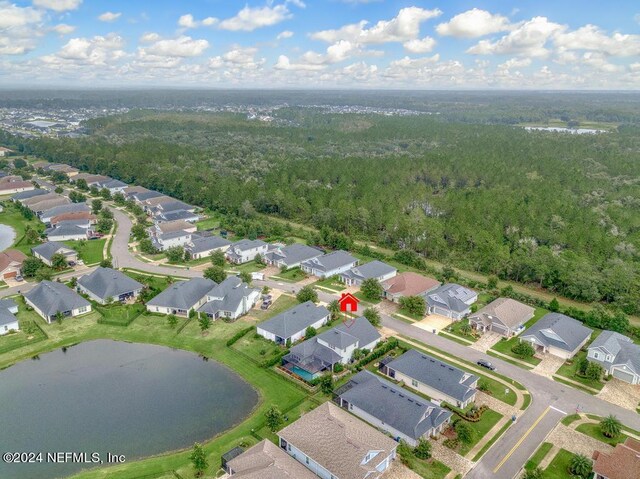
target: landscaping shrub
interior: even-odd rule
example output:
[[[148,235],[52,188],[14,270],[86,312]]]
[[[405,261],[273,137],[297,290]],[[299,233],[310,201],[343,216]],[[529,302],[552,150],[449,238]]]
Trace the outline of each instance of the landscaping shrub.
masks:
[[[239,331],[226,342],[226,346],[231,346],[245,335],[252,330],[253,330],[253,326],[244,329],[240,331]]]
[[[527,342],[521,341],[512,347],[511,351],[517,356],[522,359],[527,358],[533,357],[535,353],[533,346]]]

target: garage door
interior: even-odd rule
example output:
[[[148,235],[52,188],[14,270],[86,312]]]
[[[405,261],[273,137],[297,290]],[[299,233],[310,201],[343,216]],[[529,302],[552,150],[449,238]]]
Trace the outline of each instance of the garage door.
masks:
[[[611,372],[614,377],[626,382],[631,383],[633,382],[634,375],[631,373],[619,369],[615,369]]]
[[[450,311],[440,308],[436,307],[434,309],[434,313],[448,317],[450,317]]]
[[[496,323],[492,323],[492,331],[496,332],[500,334],[507,335],[507,329],[506,327]]]
[[[11,272],[5,273],[3,277],[6,278],[13,278],[17,276],[17,272],[15,271]]]

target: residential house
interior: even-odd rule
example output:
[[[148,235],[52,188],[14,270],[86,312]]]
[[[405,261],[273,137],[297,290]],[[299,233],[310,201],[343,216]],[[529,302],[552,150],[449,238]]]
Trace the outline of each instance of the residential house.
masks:
[[[427,312],[430,314],[438,314],[458,321],[468,315],[471,311],[471,305],[476,302],[478,297],[476,292],[470,289],[460,285],[452,283],[447,283],[425,294],[425,298],[427,306]]]
[[[420,439],[435,436],[442,432],[451,419],[451,412],[367,370],[362,370],[350,379],[349,382],[335,392],[337,403],[341,406],[370,424],[390,434],[397,440],[403,440],[414,448]]]
[[[312,327],[317,329],[324,325],[328,322],[330,314],[328,310],[323,306],[317,306],[311,301],[307,301],[277,315],[261,323],[257,327],[257,333],[265,338],[278,344],[294,343],[303,337],[307,328]]]
[[[96,185],[101,189],[106,189],[113,195],[117,193],[123,193],[128,186],[127,184],[119,180],[115,179],[111,179],[101,182]]]
[[[174,202],[177,200],[167,195],[161,195],[156,197],[148,198],[142,202],[142,207],[149,213],[151,213],[155,207],[163,203]]]
[[[97,220],[97,216],[93,214],[89,211],[81,211],[77,212],[72,212],[60,214],[55,216],[50,219],[51,226],[56,226],[58,223],[66,221],[76,221],[83,220],[89,224],[92,225],[96,224]]]
[[[44,195],[49,194],[48,190],[37,188],[39,189],[35,189],[14,194],[11,199],[15,202],[21,202],[28,199]]]
[[[176,211],[184,211],[193,212],[196,208],[181,201],[177,200],[174,200],[170,202],[163,202],[154,207],[154,213],[166,213]]]
[[[492,331],[508,337],[518,334],[524,330],[524,324],[534,316],[535,309],[522,303],[509,298],[499,298],[469,316],[469,324],[478,331]]]
[[[266,439],[261,441],[246,451],[227,461],[224,468],[231,477],[239,479],[317,479],[317,476],[290,456],[281,448]]]
[[[62,254],[65,258],[67,262],[76,262],[78,258],[77,252],[63,244],[55,241],[49,241],[36,246],[31,249],[33,256],[43,261],[47,266],[52,266],[52,259],[55,254]]]
[[[191,233],[181,230],[155,236],[151,238],[154,246],[157,250],[164,251],[172,247],[184,247],[191,241],[192,235]]]
[[[91,224],[86,220],[69,220],[58,222],[55,226],[46,229],[44,233],[49,241],[70,241],[85,240],[89,238],[92,234]]]
[[[58,206],[45,211],[40,214],[40,219],[45,225],[49,225],[54,217],[65,214],[70,213],[91,213],[91,208],[85,203],[70,203],[64,205]]]
[[[263,241],[257,240],[242,239],[230,245],[226,252],[225,252],[227,260],[232,263],[239,264],[243,264],[253,260],[258,256],[262,257],[267,253],[269,245]]]
[[[197,213],[183,210],[178,210],[176,211],[156,213],[153,219],[156,222],[166,222],[179,220],[183,220],[190,223],[194,223],[199,221],[200,217]]]
[[[150,190],[144,191],[137,191],[132,193],[128,195],[129,197],[142,206],[146,200],[153,199],[151,198],[166,197],[161,193],[156,191]]]
[[[94,271],[79,278],[77,282],[77,290],[87,295],[93,300],[101,304],[106,304],[119,301],[123,302],[138,296],[144,287],[144,285],[121,272],[110,268],[98,267]]]
[[[326,278],[338,275],[354,267],[358,264],[358,259],[354,257],[347,252],[342,250],[338,250],[331,253],[308,260],[301,263],[301,270],[309,274],[321,278]]]
[[[57,206],[66,205],[72,203],[69,199],[63,196],[59,195],[54,195],[57,197],[51,199],[43,200],[33,204],[29,205],[29,209],[35,213],[39,217],[44,212],[48,210]]]
[[[357,266],[349,270],[344,272],[340,275],[340,279],[348,286],[361,286],[364,281],[368,279],[374,279],[381,283],[396,276],[397,272],[397,269],[381,261],[375,260],[363,265]]]
[[[587,342],[590,338],[593,331],[585,326],[580,322],[568,316],[558,313],[548,313],[520,335],[520,340],[528,342],[533,346],[536,351],[544,353],[549,353],[562,358],[568,359],[574,356]]]
[[[355,350],[371,350],[377,345],[381,338],[380,333],[369,322],[365,317],[359,317],[320,334],[292,347],[289,354],[283,356],[282,365],[285,369],[307,381],[311,380],[319,376],[323,371],[332,371],[336,364],[348,364],[352,359]]]
[[[8,333],[12,331],[18,331],[20,330],[18,318],[14,315],[18,313],[18,307],[13,299],[0,299],[0,336]]]
[[[56,199],[60,197],[57,193],[49,192],[48,191],[43,194],[34,195],[23,199],[19,200],[25,207],[31,209],[31,206],[43,201]]]
[[[144,187],[136,185],[129,185],[124,189],[123,194],[124,195],[126,199],[132,199],[133,195],[147,192],[151,191]]]
[[[177,231],[184,231],[190,233],[196,233],[197,227],[194,225],[183,220],[178,220],[174,221],[160,223],[157,223],[152,227],[155,231],[150,232],[155,235],[160,235]]]
[[[398,303],[401,297],[420,296],[438,287],[440,284],[437,280],[412,272],[404,272],[397,275],[383,282],[382,281],[383,293],[383,297],[388,300],[393,302]]]
[[[0,195],[6,195],[35,190],[35,187],[31,181],[25,181],[20,177],[6,176],[8,177],[0,178]]]
[[[386,435],[370,426],[331,402],[326,402],[278,432],[279,444],[287,453],[322,479],[379,479],[391,465],[396,456],[397,443]]]
[[[173,283],[162,292],[146,303],[147,310],[151,312],[166,314],[174,314],[184,316],[188,316],[191,310],[196,310],[206,303],[207,299],[207,294],[217,285],[214,281],[204,278],[191,278],[193,279]]]
[[[298,243],[294,243],[286,246],[277,246],[267,252],[264,258],[267,264],[280,268],[285,267],[289,269],[300,266],[302,262],[311,260],[325,254],[319,249]]]
[[[5,279],[14,278],[20,274],[23,262],[27,257],[20,250],[11,249],[0,252],[0,278]]]
[[[247,314],[256,303],[260,296],[260,290],[251,287],[236,276],[231,276],[212,288],[206,295],[206,303],[198,308],[198,312],[203,313],[214,319],[221,317],[234,320],[245,314]]]
[[[185,247],[185,249],[189,254],[192,259],[199,259],[209,257],[215,251],[220,251],[225,252],[232,243],[226,239],[219,236],[212,235],[210,236],[197,235],[193,234],[190,242]]]
[[[49,281],[46,280],[41,282],[34,288],[30,291],[24,294],[24,298],[27,305],[31,306],[45,321],[49,323],[56,321],[58,313],[61,313],[64,317],[75,316],[86,313],[91,311],[91,304],[85,299],[77,293],[62,283]]]
[[[640,345],[634,344],[632,339],[619,333],[612,331],[604,331],[588,346],[587,353],[587,359],[601,365],[606,373],[625,382],[632,384],[640,384]]]
[[[426,395],[438,404],[443,401],[462,409],[471,403],[475,401],[477,383],[479,377],[420,351],[412,349],[382,367],[382,372],[395,380],[404,382],[404,384]]]
[[[95,187],[100,189],[100,185],[104,182],[112,180],[110,177],[104,175],[84,173],[80,173],[74,177],[74,181],[77,181],[79,179],[84,179],[89,187]]]
[[[634,438],[629,437],[622,443],[616,444],[615,448],[610,453],[605,453],[595,450],[592,456],[593,462],[593,479],[631,479],[640,478],[640,441]]]

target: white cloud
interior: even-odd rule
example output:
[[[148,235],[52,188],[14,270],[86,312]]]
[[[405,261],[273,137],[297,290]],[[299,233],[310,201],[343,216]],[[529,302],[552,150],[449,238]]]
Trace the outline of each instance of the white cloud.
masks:
[[[51,28],[53,31],[61,35],[67,35],[73,33],[77,27],[69,25],[65,24],[59,24]]]
[[[532,61],[530,58],[521,58],[523,59],[516,58],[512,58],[499,65],[498,64],[498,69],[507,70],[521,68],[531,65]]]
[[[294,35],[294,32],[286,30],[278,34],[276,38],[278,40],[290,38]]]
[[[145,43],[155,42],[161,38],[159,34],[154,32],[150,32],[143,34],[140,38],[140,42]]]
[[[615,73],[624,71],[624,67],[620,65],[613,64],[608,61],[608,58],[605,54],[597,52],[585,52],[581,60],[581,63],[597,70],[607,73]]]
[[[325,69],[326,65],[319,64],[297,63],[291,63],[289,58],[284,55],[280,55],[274,68],[278,70],[283,70],[316,71]]]
[[[39,7],[51,10],[58,12],[62,12],[72,10],[76,10],[81,4],[83,0],[33,0],[33,6]]]
[[[200,21],[196,20],[195,19],[192,14],[186,14],[179,17],[177,24],[184,29],[193,29],[197,28],[201,26],[210,26],[215,25],[218,21],[218,19],[214,17],[207,17]]]
[[[30,7],[19,7],[14,4],[11,4],[7,2],[0,2],[0,29],[4,29],[24,26],[40,22],[43,16],[43,13]]]
[[[340,62],[347,59],[358,50],[358,46],[346,40],[341,40],[328,47],[325,54],[309,51],[302,55],[302,59],[303,63],[320,65],[321,64],[331,64]]]
[[[436,44],[436,40],[428,36],[422,39],[415,39],[407,41],[403,45],[404,49],[411,53],[419,54],[423,53],[427,53],[432,51]]]
[[[498,14],[492,14],[487,11],[474,8],[457,15],[452,18],[447,22],[439,24],[435,29],[439,34],[445,36],[451,36],[459,38],[474,38],[497,32],[506,31],[510,29],[509,20],[505,17]]]
[[[562,50],[590,50],[605,53],[612,56],[640,56],[640,35],[615,33],[610,37],[602,30],[596,26],[590,24],[573,31],[556,35],[553,43]]]
[[[366,28],[368,22],[364,20],[358,23],[346,25],[336,30],[325,30],[311,34],[311,38],[331,43],[343,40],[361,44],[377,44],[391,42],[405,42],[417,38],[420,32],[420,26],[422,22],[439,16],[442,12],[438,9],[428,10],[417,7],[408,7],[400,10],[397,16],[390,20],[381,20],[370,28]]]
[[[114,12],[107,11],[98,16],[98,19],[103,22],[113,22],[117,20],[123,15],[119,12],[116,13]]]
[[[105,36],[95,36],[91,38],[71,38],[57,53],[41,57],[42,62],[46,65],[52,68],[61,67],[106,66],[125,57],[126,53],[123,49],[125,44],[124,39],[117,34],[111,33]]]
[[[188,36],[183,35],[179,37],[168,39],[159,39],[159,37],[153,37],[155,38],[150,45],[139,48],[139,53],[146,56],[169,57],[178,57],[182,58],[200,56],[209,46],[208,41],[203,39],[194,39]]]
[[[487,40],[483,40],[474,46],[468,49],[467,53],[482,55],[497,54],[526,56],[531,57],[546,57],[550,52],[545,46],[550,39],[555,35],[565,30],[566,26],[551,22],[545,17],[535,17],[530,20],[519,25],[512,31],[495,42]]]
[[[236,16],[221,21],[219,25],[219,29],[234,31],[252,31],[259,28],[275,25],[285,20],[292,18],[292,15],[285,4],[280,5],[260,7],[252,7],[246,6],[238,12]]]

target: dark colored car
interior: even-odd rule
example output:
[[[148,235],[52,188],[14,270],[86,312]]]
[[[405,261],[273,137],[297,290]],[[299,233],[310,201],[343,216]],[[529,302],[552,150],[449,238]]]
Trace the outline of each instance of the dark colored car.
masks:
[[[261,309],[263,310],[267,310],[271,305],[272,304],[271,301],[264,301],[261,305]]]
[[[477,360],[477,365],[488,369],[492,371],[493,371],[497,368],[490,362],[485,360],[479,360],[478,362]]]

